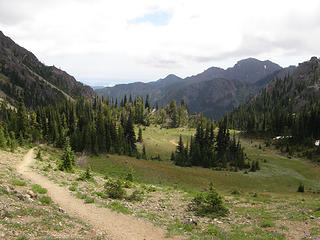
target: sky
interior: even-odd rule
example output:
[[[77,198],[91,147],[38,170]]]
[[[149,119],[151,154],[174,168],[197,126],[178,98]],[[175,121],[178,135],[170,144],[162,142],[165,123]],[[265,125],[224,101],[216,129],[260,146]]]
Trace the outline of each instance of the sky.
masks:
[[[313,56],[320,56],[320,0],[301,1],[291,0],[270,0],[266,1],[248,0],[95,0],[0,0],[0,31],[11,38],[17,43],[35,54],[41,62],[47,65],[53,65],[66,71],[80,81],[92,86],[110,86],[115,84],[139,81],[148,82],[163,78],[169,74],[175,74],[182,78],[199,73],[212,66],[225,68],[231,67],[238,61],[245,58],[252,57],[262,60],[270,60],[284,67],[308,60]]]

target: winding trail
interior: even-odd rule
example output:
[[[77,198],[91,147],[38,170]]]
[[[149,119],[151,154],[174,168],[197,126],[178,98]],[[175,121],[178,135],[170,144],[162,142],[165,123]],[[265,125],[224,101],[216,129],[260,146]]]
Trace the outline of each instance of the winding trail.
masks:
[[[66,211],[70,215],[81,219],[91,225],[95,228],[107,233],[108,239],[115,240],[153,240],[166,239],[164,230],[156,227],[147,221],[130,216],[116,213],[106,208],[100,208],[93,204],[84,204],[82,200],[73,197],[69,191],[48,180],[47,178],[32,171],[30,167],[34,161],[34,149],[30,149],[24,157],[22,162],[18,164],[17,171],[24,176],[29,179],[34,183],[40,185],[48,190],[48,194],[52,199],[56,203]]]

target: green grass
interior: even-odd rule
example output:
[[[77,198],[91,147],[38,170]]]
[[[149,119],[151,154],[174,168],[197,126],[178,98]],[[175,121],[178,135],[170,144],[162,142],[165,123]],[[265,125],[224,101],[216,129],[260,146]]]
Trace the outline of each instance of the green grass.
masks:
[[[275,225],[275,223],[270,221],[262,221],[264,222],[260,222],[259,225],[258,223],[259,227],[264,228],[268,228],[276,226]]]
[[[155,157],[159,154],[162,160],[169,160],[171,155],[171,151],[175,151],[176,147],[173,143],[177,143],[179,139],[180,133],[184,142],[190,141],[190,136],[196,133],[194,129],[181,128],[175,129],[169,129],[152,126],[149,127],[142,128],[143,142],[142,144],[138,143],[137,146],[140,151],[142,151],[142,146],[145,145],[148,158]],[[138,128],[136,128],[136,135],[138,136]]]
[[[17,180],[12,180],[12,184],[15,186],[26,186],[27,185],[25,181]]]
[[[117,201],[113,201],[113,202],[105,206],[108,208],[119,213],[128,214],[130,214],[131,213],[129,209],[124,206],[124,205]]]
[[[39,198],[39,201],[43,204],[44,204],[48,205],[52,203],[52,199],[50,197],[46,196],[43,196]]]
[[[47,193],[47,189],[46,188],[42,188],[40,185],[36,184],[35,184],[33,185],[32,186],[32,190],[34,193],[45,194]]]
[[[90,157],[88,161],[94,171],[99,172],[108,176],[124,178],[131,168],[135,173],[136,181],[141,183],[165,185],[182,189],[189,191],[205,189],[212,180],[216,189],[225,194],[229,194],[236,188],[240,193],[251,192],[267,192],[281,194],[295,194],[300,183],[303,183],[310,192],[316,192],[320,190],[320,167],[315,165],[310,161],[294,157],[290,158],[280,154],[278,150],[263,147],[259,150],[258,145],[264,146],[262,141],[255,140],[241,139],[241,143],[245,148],[247,155],[250,160],[259,160],[261,167],[260,171],[244,174],[243,171],[236,172],[220,171],[215,171],[199,167],[183,168],[175,166],[169,161],[156,161],[136,159],[125,156],[113,155],[103,155]],[[151,153],[159,151],[162,159],[168,159],[172,151],[175,151],[175,145],[169,141],[173,140],[177,141],[180,134],[184,136],[185,140],[189,138],[194,132],[194,130],[180,129],[162,129],[152,126],[143,131],[143,137],[148,153],[148,148]]]
[[[95,202],[95,199],[91,197],[86,196],[84,200],[86,201],[84,201],[86,204],[90,204]]]
[[[70,186],[69,189],[71,191],[76,191],[76,187],[74,186]]]

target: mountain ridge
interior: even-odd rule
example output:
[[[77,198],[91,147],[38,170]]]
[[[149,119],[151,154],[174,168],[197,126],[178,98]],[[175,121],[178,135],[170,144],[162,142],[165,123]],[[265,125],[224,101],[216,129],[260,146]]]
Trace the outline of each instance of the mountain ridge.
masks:
[[[224,113],[244,102],[248,97],[254,95],[267,84],[268,76],[278,71],[280,72],[284,69],[277,64],[268,60],[262,61],[252,58],[248,58],[239,61],[232,67],[226,69],[215,67],[211,67],[198,74],[187,77],[183,79],[172,74],[162,79],[152,82],[145,83],[139,82],[117,85],[113,87],[108,87],[96,90],[97,96],[113,98],[122,98],[126,95],[131,95],[134,97],[140,96],[144,97],[148,94],[150,98],[151,104],[156,105],[157,104],[162,107],[169,103],[172,100],[180,101],[182,98],[187,104],[191,112],[203,112],[205,116],[210,117],[218,118],[222,117]],[[210,92],[204,92],[211,88],[211,94],[220,95],[219,99],[214,96],[210,96]],[[213,108],[218,108],[212,111],[207,109],[209,105]],[[260,79],[265,79],[265,81],[256,84]],[[211,103],[207,101],[204,96],[211,99]],[[230,95],[231,99],[226,99],[225,95]],[[195,102],[201,102],[207,104],[198,104]],[[222,79],[225,79],[226,83],[223,83]],[[198,86],[193,86],[196,84],[201,84]],[[206,94],[199,94],[200,92]]]
[[[66,99],[71,100],[75,98],[83,97],[92,98],[96,96],[95,92],[88,86],[84,85],[68,74],[64,71],[59,69],[54,66],[47,66],[40,62],[35,55],[31,52],[15,43],[12,39],[6,36],[0,30],[0,90],[1,88],[0,97],[14,104],[20,96],[23,98],[27,107],[35,108],[39,105],[45,105],[58,102]]]

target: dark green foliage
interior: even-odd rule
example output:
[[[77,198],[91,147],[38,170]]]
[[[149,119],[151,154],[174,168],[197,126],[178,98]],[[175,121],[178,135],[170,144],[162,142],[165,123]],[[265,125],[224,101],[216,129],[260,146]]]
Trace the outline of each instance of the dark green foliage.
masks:
[[[232,191],[231,194],[236,195],[240,195],[240,194],[239,190],[236,189]]]
[[[319,63],[319,59],[314,58],[298,66],[296,74],[295,73],[290,76],[286,76],[281,79],[277,77],[271,81],[267,88],[250,101],[245,104],[240,106],[225,117],[235,128],[243,130],[248,135],[252,135],[270,139],[279,136],[279,139],[273,139],[276,146],[288,153],[289,157],[293,155],[295,150],[300,146],[309,148],[313,147],[313,152],[316,151],[314,144],[315,140],[320,139],[320,99],[318,93],[319,80],[318,77],[320,72]],[[270,140],[266,140],[266,146],[270,145]]]
[[[17,148],[18,145],[15,137],[15,134],[12,130],[10,133],[10,137],[9,144],[11,152],[14,152]]]
[[[133,191],[131,195],[128,197],[127,198],[128,201],[136,202],[137,201],[142,201],[143,199],[143,193],[144,195],[143,191],[138,190],[134,190],[136,191]]]
[[[36,159],[40,160],[40,161],[44,160],[42,158],[42,153],[40,148],[39,148],[36,155]]]
[[[39,198],[39,201],[43,204],[48,205],[52,203],[52,199],[50,197],[46,196],[43,196]]]
[[[252,161],[250,169],[251,172],[257,172],[255,171],[260,170],[260,164],[258,160],[256,161]]]
[[[133,182],[134,180],[134,173],[132,169],[130,169],[125,178],[125,181]]]
[[[137,142],[138,142],[142,143],[143,141],[142,134],[142,130],[143,129],[139,128],[138,137]]]
[[[142,152],[142,159],[148,160],[147,159],[147,157],[145,145],[143,145]]]
[[[72,171],[75,164],[75,157],[70,145],[69,138],[67,137],[65,141],[64,152],[61,158],[61,160],[58,165],[59,165],[59,169],[62,171],[68,171],[68,172]]]
[[[190,210],[195,212],[196,215],[201,216],[207,216],[213,218],[226,216],[229,212],[229,210],[225,207],[223,202],[223,198],[214,188],[212,184],[210,184],[210,189],[206,192],[199,193],[191,202],[189,206]]]
[[[26,108],[24,104],[24,102],[22,98],[19,98],[17,109],[17,131],[22,137],[22,138],[26,136],[27,135],[28,127],[28,118]]]
[[[176,101],[172,100],[170,103],[169,110],[169,115],[171,119],[171,127],[173,127],[174,128],[179,126],[178,118],[178,114],[176,105]]]
[[[181,134],[180,136],[178,146],[177,145],[176,151],[172,160],[174,160],[175,165],[185,167],[191,166],[191,164],[188,152],[188,145],[186,148],[184,145]]]
[[[171,156],[171,160],[178,166],[200,166],[208,168],[227,168],[242,169],[246,167],[244,150],[241,146],[240,141],[236,139],[235,134],[231,140],[229,132],[227,128],[227,123],[225,122],[220,123],[218,134],[215,138],[214,131],[214,123],[207,121],[200,115],[200,123],[198,124],[195,136],[190,139],[190,146],[184,146],[181,136],[176,150]]]
[[[85,172],[83,172],[79,178],[79,180],[84,181],[88,181],[93,179],[92,171],[90,165],[88,164],[86,168]]]
[[[304,189],[304,184],[300,183],[298,187],[297,192],[301,192],[302,194],[305,190]]]
[[[108,182],[104,185],[106,192],[106,193],[110,198],[117,199],[121,199],[125,197],[126,195],[126,193],[123,187],[123,185],[121,181],[119,180],[108,180]]]
[[[4,149],[4,147],[5,149],[7,145],[7,141],[5,136],[4,133],[2,126],[0,124],[0,148]]]

